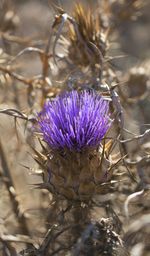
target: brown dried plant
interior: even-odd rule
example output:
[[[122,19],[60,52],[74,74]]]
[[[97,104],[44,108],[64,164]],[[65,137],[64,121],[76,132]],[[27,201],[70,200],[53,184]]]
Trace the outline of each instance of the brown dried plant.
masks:
[[[77,4],[75,7],[74,11],[73,16],[76,22],[76,28],[74,25],[74,27],[70,25],[69,37],[69,41],[70,45],[68,50],[69,52],[69,56],[73,63],[80,66],[87,66],[89,65],[95,67],[95,65],[100,63],[100,61],[102,62],[106,54],[106,53],[108,46],[107,35],[108,37],[108,31],[103,29],[100,23],[100,20],[98,15],[94,16],[92,11],[90,7],[86,7],[81,4]]]

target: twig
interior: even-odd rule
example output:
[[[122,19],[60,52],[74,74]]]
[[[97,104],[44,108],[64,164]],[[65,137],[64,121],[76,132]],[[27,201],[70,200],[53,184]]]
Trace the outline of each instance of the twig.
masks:
[[[41,253],[41,255],[45,255],[46,252],[48,247],[49,247],[50,243],[54,242],[56,239],[58,237],[63,233],[70,229],[78,226],[78,224],[74,224],[76,225],[70,225],[66,227],[65,226],[62,230],[58,231],[55,235],[52,234],[53,230],[56,226],[55,225],[50,229],[48,231],[44,240],[43,241],[43,242],[40,247],[39,250]]]
[[[14,57],[8,62],[9,65],[13,63],[11,62],[13,62],[19,57],[26,53],[31,52],[35,52],[39,54],[40,56],[44,53],[43,50],[40,49],[35,47],[28,47],[26,48],[21,51]]]
[[[15,214],[20,225],[20,226],[25,234],[29,234],[29,231],[27,226],[26,219],[23,213],[20,214],[19,211],[20,208],[18,200],[16,198],[16,194],[13,182],[7,160],[6,155],[4,151],[3,146],[0,140],[0,156],[2,164],[3,171],[4,173],[5,178],[6,176],[5,182],[7,189],[9,193],[12,205],[13,210]]]
[[[53,47],[53,58],[56,65],[57,65],[57,64],[55,57],[55,50],[57,42],[62,32],[62,30],[66,21],[67,21],[68,17],[69,16],[65,13],[61,15],[61,22],[56,35]]]
[[[14,236],[15,235],[12,235],[0,234],[0,239],[4,240],[2,241],[13,242],[17,242],[21,243],[34,244],[35,241],[28,236],[23,235],[19,234]]]
[[[0,240],[3,245],[8,249],[9,255],[14,256],[18,256],[18,255],[15,248],[10,244],[7,240],[3,239],[4,238],[0,236]],[[6,255],[8,255],[7,253]]]
[[[18,43],[19,44],[24,44],[22,45],[27,44],[31,44],[32,40],[32,39],[28,37],[24,37],[24,38],[18,36],[12,35],[8,34],[10,33],[5,32],[1,32],[0,34],[0,38],[1,37],[5,40],[9,41],[10,42]]]
[[[37,120],[31,116],[28,116],[18,110],[9,108],[5,109],[0,109],[0,114],[5,114],[11,116],[15,118],[18,118],[28,121],[35,123],[34,122]]]
[[[132,165],[130,166],[136,165],[137,167],[138,174],[141,180],[141,184],[144,189],[148,189],[150,188],[150,184],[148,184],[147,180],[146,182],[146,177],[143,171],[143,167],[146,166],[148,166],[150,163],[150,155],[145,155],[147,156],[141,157],[141,159],[134,161],[130,161],[128,158],[126,161],[127,164]]]
[[[116,112],[117,116],[116,120],[118,125],[117,126],[119,136],[119,140],[124,140],[124,136],[123,131],[124,127],[124,123],[123,110],[120,101],[119,96],[115,90],[114,92],[115,87],[109,88],[108,86],[108,91],[109,89],[110,93],[112,100],[114,108]],[[136,182],[137,182],[135,178],[129,169],[125,161],[124,156],[124,155],[128,155],[127,149],[125,144],[123,143],[119,143],[120,152],[122,157],[123,162],[129,174],[130,178]]]
[[[131,200],[138,196],[143,194],[144,190],[143,188],[142,190],[134,193],[128,196],[125,202],[124,207],[125,214],[128,219],[129,217],[129,213],[128,206]]]
[[[124,140],[120,140],[121,143],[126,143],[131,142],[135,140],[138,140],[144,138],[144,140],[146,136],[150,135],[150,129],[147,129],[144,133],[140,135],[136,135],[135,137]]]
[[[146,155],[148,156],[145,156],[140,159],[136,161],[131,161],[128,159],[126,159],[126,163],[130,165],[138,165],[143,166],[149,163],[150,161],[150,155]]]
[[[5,73],[10,74],[8,75],[15,79],[21,82],[22,83],[23,83],[29,86],[29,85],[33,86],[34,80],[35,82],[38,78],[39,79],[43,77],[40,75],[35,76],[30,78],[23,77],[23,76],[16,73],[11,70],[10,66],[6,66],[6,67],[0,65],[0,71],[1,71]]]

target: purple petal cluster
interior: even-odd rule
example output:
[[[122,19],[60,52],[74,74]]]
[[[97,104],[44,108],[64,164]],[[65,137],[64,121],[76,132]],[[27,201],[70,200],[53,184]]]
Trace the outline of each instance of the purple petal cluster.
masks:
[[[64,93],[57,97],[52,101],[46,102],[44,106],[42,111],[38,115],[38,122],[40,131],[43,136],[43,138],[50,148],[59,150],[67,149],[71,151],[79,151],[92,147],[96,148],[100,143],[102,139],[105,135],[111,123],[109,116],[109,103],[104,98],[92,91],[90,92],[85,90],[80,92],[73,90],[74,91]]]

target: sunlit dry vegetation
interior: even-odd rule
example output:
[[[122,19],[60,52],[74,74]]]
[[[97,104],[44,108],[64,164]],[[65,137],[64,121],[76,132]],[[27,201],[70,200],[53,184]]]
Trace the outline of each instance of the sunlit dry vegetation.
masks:
[[[149,10],[150,6],[149,1],[136,0],[58,1],[36,1],[0,0],[0,196],[0,256],[50,256],[54,255],[71,256],[83,255],[92,256],[148,256],[150,252],[149,236],[150,236],[150,119],[149,113],[150,103],[150,52],[149,48],[150,42],[149,32],[150,26]]]

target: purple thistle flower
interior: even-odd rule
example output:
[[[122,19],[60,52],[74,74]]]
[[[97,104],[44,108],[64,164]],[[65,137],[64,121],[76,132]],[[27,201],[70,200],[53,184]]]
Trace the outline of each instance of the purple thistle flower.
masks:
[[[85,90],[80,92],[73,90],[73,91],[62,94],[56,97],[53,101],[49,101],[45,103],[43,109],[38,115],[38,119],[39,129],[42,134],[45,141],[49,146],[50,148],[58,150],[67,149],[71,151],[81,151],[82,149],[95,148],[99,145],[102,139],[105,135],[111,123],[109,116],[109,103],[102,97],[94,92],[89,92]]]

